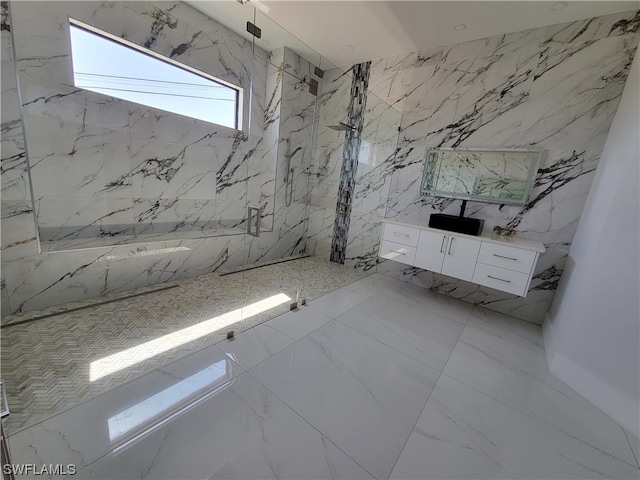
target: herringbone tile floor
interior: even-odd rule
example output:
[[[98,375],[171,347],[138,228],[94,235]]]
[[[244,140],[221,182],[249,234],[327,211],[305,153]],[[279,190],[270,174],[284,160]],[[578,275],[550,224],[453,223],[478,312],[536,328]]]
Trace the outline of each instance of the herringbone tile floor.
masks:
[[[4,421],[5,429],[11,433],[84,401],[173,361],[222,340],[230,329],[238,332],[252,327],[288,310],[290,301],[228,325],[218,330],[209,328],[205,335],[164,351],[163,341],[151,342],[157,339],[175,337],[191,327],[190,332],[208,320],[236,311],[242,307],[282,293],[294,299],[298,290],[301,298],[313,299],[366,276],[361,272],[315,257],[308,257],[228,275],[210,274],[160,285],[154,288],[174,287],[157,291],[152,288],[144,288],[109,296],[116,301],[100,305],[106,298],[89,300],[3,318],[1,344],[2,378],[6,384],[11,414]],[[134,347],[136,355],[148,358],[92,381],[90,367],[93,362]],[[10,324],[54,313],[51,317],[15,325]],[[125,298],[130,294],[149,292],[132,298]],[[66,309],[87,307],[66,313]]]

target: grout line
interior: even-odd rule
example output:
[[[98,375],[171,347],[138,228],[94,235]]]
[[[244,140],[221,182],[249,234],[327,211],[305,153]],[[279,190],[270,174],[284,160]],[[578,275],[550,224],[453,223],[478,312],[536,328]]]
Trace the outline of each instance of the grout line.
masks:
[[[229,270],[222,273],[217,273],[221,277],[226,276],[247,271],[265,267],[285,263],[292,261],[310,257],[310,254],[301,254],[303,255],[293,257],[291,258],[281,259],[263,263],[258,265],[253,265],[240,267],[236,269]]]
[[[139,380],[144,377],[159,372],[164,373],[163,370],[171,366],[203,351],[208,348],[213,347],[224,357],[229,359],[238,365],[241,371],[236,375],[231,378],[231,381],[237,380],[241,375],[245,374],[249,375],[267,390],[271,391],[252,375],[248,372],[251,370],[244,367],[218,346],[226,339],[224,338],[187,355],[173,361],[106,391],[95,397],[86,400],[56,413],[33,424],[25,426],[10,434],[15,435],[23,431],[50,420],[71,410],[93,401],[107,394],[134,382]],[[322,327],[336,320],[314,309],[313,311],[325,317],[329,320],[305,335],[279,350],[270,355],[266,359],[250,368],[254,368],[285,349],[293,345]],[[318,430],[296,411],[274,393],[270,392],[281,401],[305,422],[317,431],[324,438],[331,443],[365,471],[375,478],[371,473],[348,455],[332,441]],[[291,311],[286,311],[262,322],[252,326],[238,334],[243,333],[247,331],[276,319]],[[110,450],[81,468],[78,472],[82,471],[108,455],[112,452]],[[324,294],[327,295],[338,290],[334,290]],[[346,285],[338,289],[347,287]]]
[[[580,442],[593,448],[614,459],[631,466],[637,468],[633,465],[622,459],[594,445],[592,445],[586,441],[571,434],[549,423],[543,419],[536,416],[531,412],[528,412],[515,405],[513,405],[492,395],[448,374],[443,374],[443,375],[476,391],[491,398],[496,401],[521,413],[551,428]],[[557,391],[554,387],[548,384],[539,378],[529,375],[533,380],[552,390]],[[460,339],[467,327],[471,329],[478,329],[471,325],[466,325],[454,348],[453,352],[460,342]],[[487,333],[492,336],[497,337],[496,333]],[[476,306],[473,310],[477,309],[482,307]],[[635,457],[632,448],[632,455]],[[565,395],[561,392],[557,392],[560,394]],[[443,371],[446,369],[446,363]],[[516,320],[521,320],[513,318]]]
[[[173,360],[168,363],[155,367],[151,370],[105,390],[90,398],[83,399],[79,402],[61,410],[46,415],[33,423],[28,422],[11,432],[9,436],[11,436],[47,421],[72,409],[83,405],[121,387],[129,384],[137,380],[157,371],[170,366],[186,358],[196,354],[210,347],[220,344],[225,338],[218,340],[212,339],[212,342],[194,351]],[[149,293],[153,293],[183,286],[184,285],[175,285],[163,288],[119,298],[103,302],[80,307],[76,309],[71,309],[61,312],[56,312],[47,316],[51,316],[100,305],[135,297]],[[291,312],[289,309],[278,314],[273,317],[267,318],[249,327],[238,332],[238,334],[264,324],[287,313]],[[325,293],[320,297],[334,292],[349,285],[349,284]],[[314,256],[308,255],[304,257],[288,259],[285,262],[292,260],[301,260],[305,258]],[[329,319],[327,323],[333,319],[324,313],[314,310],[314,312],[321,314]],[[350,283],[353,283],[370,276],[370,273],[363,277]],[[218,347],[221,352],[228,357],[229,356]],[[246,371],[242,365],[239,365],[242,370]],[[6,326],[17,324],[19,322],[15,322]],[[321,327],[325,324],[318,327],[311,332],[309,334]]]
[[[271,354],[267,351],[269,355],[268,357],[250,368],[245,370],[247,371],[261,364],[282,351],[298,342],[307,336],[331,322],[333,319],[325,314],[312,309],[313,312],[325,317],[329,320],[301,337]],[[252,326],[238,333],[238,336],[250,330],[267,324],[272,321],[277,319],[284,315],[292,312],[299,313],[302,308],[298,307],[293,310],[288,310],[274,317],[268,319],[262,322]],[[216,346],[229,339],[223,338],[214,344]],[[218,348],[226,354],[220,347]]]
[[[7,435],[9,438],[21,432],[39,425],[52,419],[100,398],[132,383],[140,380],[148,376],[159,372],[165,375],[168,374],[162,370],[168,368],[177,363],[202,352],[207,349],[216,346],[219,341],[205,346],[195,351],[173,360],[166,364],[157,367],[140,375],[115,386],[109,388],[96,395],[96,396],[81,400],[80,402],[67,407],[59,411],[57,411],[37,420],[35,423],[28,423],[24,425]],[[219,348],[217,348],[222,355],[238,364],[243,371],[238,374],[239,375],[246,371],[241,365],[230,357],[223,351]],[[237,377],[235,375],[232,380]]]
[[[284,351],[285,349],[293,347],[296,343],[300,342],[304,339],[332,322],[337,322],[346,327],[352,329],[337,320],[338,317],[333,318],[317,310],[313,309],[307,304],[306,307],[309,308],[315,312],[328,318],[329,320],[276,352],[269,355],[269,357],[248,369],[243,372],[248,374],[261,385],[270,392],[304,421],[306,423],[315,430],[325,439],[331,443],[355,463],[359,466],[373,478],[378,478],[348,454],[327,436],[312,424],[300,413],[274,392],[265,385],[257,378],[253,374],[251,371],[268,360]],[[338,291],[349,286],[346,285],[336,290],[329,292],[315,300],[320,299],[324,296]],[[366,299],[354,306],[350,308],[351,309],[367,300],[376,293],[374,293]],[[374,340],[378,343],[386,347],[387,346],[376,340]],[[403,354],[406,357],[414,361],[416,360]],[[259,325],[263,325],[268,322],[264,322]],[[355,333],[362,335],[359,331]],[[435,369],[427,366],[427,368]]]
[[[466,328],[466,323],[465,327],[461,330],[457,340],[450,352],[447,359],[444,363],[443,367],[435,382],[433,387],[427,398],[423,407],[412,428],[408,437],[399,454],[388,478],[389,478],[395,469],[400,458],[402,454],[422,415],[434,391],[437,387],[440,380],[453,352],[458,344],[463,333]],[[467,321],[471,316],[474,310],[472,310]]]
[[[336,318],[332,318],[325,314],[309,307],[307,303],[306,307],[323,316],[329,320],[281,349],[271,354],[265,359],[243,372],[247,374],[278,399],[288,408],[308,425],[319,433],[323,439],[326,439],[345,455],[366,472],[374,479],[378,478],[370,472],[348,454],[326,435],[312,424],[301,414],[278,395],[261,382],[258,378],[255,377],[251,371],[265,362],[301,341],[323,327],[337,321]],[[346,285],[317,298],[319,299],[326,295],[339,291],[347,286]],[[275,317],[266,322],[256,325],[247,330],[253,329],[258,326],[263,325],[276,318]],[[237,378],[239,377],[242,373]]]
[[[326,435],[317,428],[312,424],[302,415],[279,396],[265,385],[258,379],[249,371],[245,372],[249,375],[265,389],[273,395],[279,400],[296,415],[304,421],[304,422],[321,435],[322,438],[327,440],[332,444],[346,456],[350,459],[367,473],[374,479],[378,478],[348,454]]]
[[[325,313],[318,310],[310,306],[310,302],[320,299],[327,295],[332,294],[352,284],[370,276],[370,275],[362,278],[331,291],[327,292],[320,296],[307,301],[306,305],[300,305],[292,310],[287,310],[275,316],[268,318],[261,322],[255,324],[237,333],[237,335],[267,324],[286,314],[293,312],[297,313],[306,308],[329,319],[328,321],[294,341],[290,344],[275,352],[265,359],[254,366],[256,366],[267,360],[276,354],[310,334],[314,332],[323,326],[336,319],[331,317]],[[215,346],[229,339],[223,338],[222,339],[214,343]]]
[[[627,432],[625,428],[621,427],[626,438],[630,448],[633,456],[639,469],[640,469],[640,460],[636,455],[635,451],[632,444],[631,443],[631,437],[635,439],[630,432]]]
[[[523,410],[517,406],[509,404],[505,401],[491,395],[448,374],[442,374],[446,377],[492,399],[499,403],[503,404],[507,407],[517,411],[522,414],[527,416],[536,421],[559,432],[564,435],[566,435],[581,443],[586,445],[615,460],[637,469],[638,467],[608,452],[601,449],[601,448],[591,444],[584,440],[556,427],[542,419],[537,417],[531,413]]]
[[[437,373],[439,378],[442,370],[438,371],[438,369],[426,364],[422,361],[417,359],[406,353],[391,346],[384,343],[378,339],[370,335],[357,330],[353,327],[349,325],[338,319],[339,317],[332,319],[342,326],[342,327],[346,328],[367,339],[381,345],[386,349],[388,349],[414,362],[419,364],[423,367],[433,371]],[[442,369],[443,369],[446,364],[444,361]]]

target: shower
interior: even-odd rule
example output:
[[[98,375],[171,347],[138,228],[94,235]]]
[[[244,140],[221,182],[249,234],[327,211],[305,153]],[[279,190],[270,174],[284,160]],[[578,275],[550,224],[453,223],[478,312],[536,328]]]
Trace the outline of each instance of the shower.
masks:
[[[286,184],[285,199],[285,204],[288,208],[291,204],[293,195],[293,174],[295,169],[291,167],[291,160],[294,154],[291,151],[291,142],[290,138],[286,138],[286,143],[287,147],[285,155],[287,162],[286,172],[284,180]]]

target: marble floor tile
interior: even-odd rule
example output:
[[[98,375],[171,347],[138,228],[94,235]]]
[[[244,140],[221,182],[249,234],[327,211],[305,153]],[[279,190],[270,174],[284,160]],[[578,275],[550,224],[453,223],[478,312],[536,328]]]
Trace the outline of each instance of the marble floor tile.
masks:
[[[301,306],[296,310],[286,313],[267,322],[245,331],[236,336],[233,340],[224,340],[216,345],[225,352],[245,369],[249,369],[323,325],[332,319],[306,306]]]
[[[369,337],[422,363],[438,371],[442,371],[464,327],[462,323],[409,303],[402,302],[381,292],[377,295],[353,308],[337,318],[338,321]]]
[[[640,469],[640,440],[628,431],[625,428],[625,433],[628,439],[633,452],[635,457],[636,463]]]
[[[404,479],[455,478],[640,478],[637,459],[639,441],[548,372],[540,327],[485,309],[471,306],[376,274],[286,313],[237,334],[232,341],[224,340],[152,371],[34,425],[9,434],[12,462],[37,465],[74,464],[79,470],[76,478],[210,478],[214,479],[313,478],[390,478]],[[319,289],[329,288],[323,276]]]
[[[300,298],[316,298],[362,278],[369,274],[330,261],[326,258],[312,256],[303,258],[288,257],[277,263],[271,262],[253,264],[252,270],[208,274],[48,308],[43,310],[3,316],[0,354],[5,384],[12,415],[3,419],[5,431],[10,435],[24,427],[46,419],[70,407],[98,396],[109,390],[224,339],[229,329],[238,333],[288,312],[290,302],[300,293]],[[95,361],[133,348],[143,349],[152,354],[146,359],[95,380],[90,378],[89,365]],[[168,349],[163,348],[179,338],[185,342]],[[50,365],[50,369],[44,372],[41,365]],[[277,342],[278,349],[284,346]]]
[[[78,469],[88,465],[130,439],[131,434],[124,430],[134,433],[154,422],[170,417],[190,403],[196,403],[212,391],[222,388],[243,372],[242,368],[214,345],[150,373],[40,423],[11,435],[10,442],[13,463],[31,464],[74,464]]]
[[[364,285],[356,285],[353,287],[349,285],[310,302],[309,307],[331,318],[335,318],[374,295],[374,292],[368,291]]]
[[[477,308],[469,320],[445,368],[443,373],[461,382],[510,405],[584,442],[602,450],[634,466],[635,458],[620,426],[559,380],[548,372],[540,327],[487,309]]]
[[[443,374],[439,380],[406,445],[391,475],[391,479],[419,479],[442,478],[471,479],[521,478],[554,479],[618,478],[625,479],[638,478],[638,469],[549,426],[518,410],[494,399]]]
[[[270,354],[256,333],[256,328],[249,329],[237,334],[231,339],[223,340],[216,345],[227,354],[231,358],[239,364],[243,369],[247,370],[269,358]]]
[[[132,439],[81,471],[74,477],[82,479],[129,479],[133,478],[156,479],[311,479],[330,478],[361,479],[372,478],[366,471],[301,418],[249,374],[245,373],[234,379],[205,401],[192,406],[161,424],[151,426]]]
[[[438,377],[438,372],[343,325],[334,320],[249,371],[256,378],[376,478],[387,478],[419,415]]]
[[[450,297],[436,293],[419,286],[413,285],[407,282],[397,281],[394,285],[384,290],[384,294],[397,300],[423,308],[440,315],[460,322],[465,324],[474,308],[472,304]]]
[[[393,288],[401,288],[402,284],[406,283],[378,273],[376,273],[364,278],[356,281],[350,284],[349,287],[354,288],[361,287],[372,293],[377,293],[383,290]]]

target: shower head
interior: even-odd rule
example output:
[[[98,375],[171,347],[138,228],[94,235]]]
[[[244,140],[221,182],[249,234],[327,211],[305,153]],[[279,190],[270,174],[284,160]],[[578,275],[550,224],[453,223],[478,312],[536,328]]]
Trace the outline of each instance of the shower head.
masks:
[[[337,131],[355,131],[356,127],[346,124],[342,122],[339,122],[339,125],[330,125],[327,127]]]

